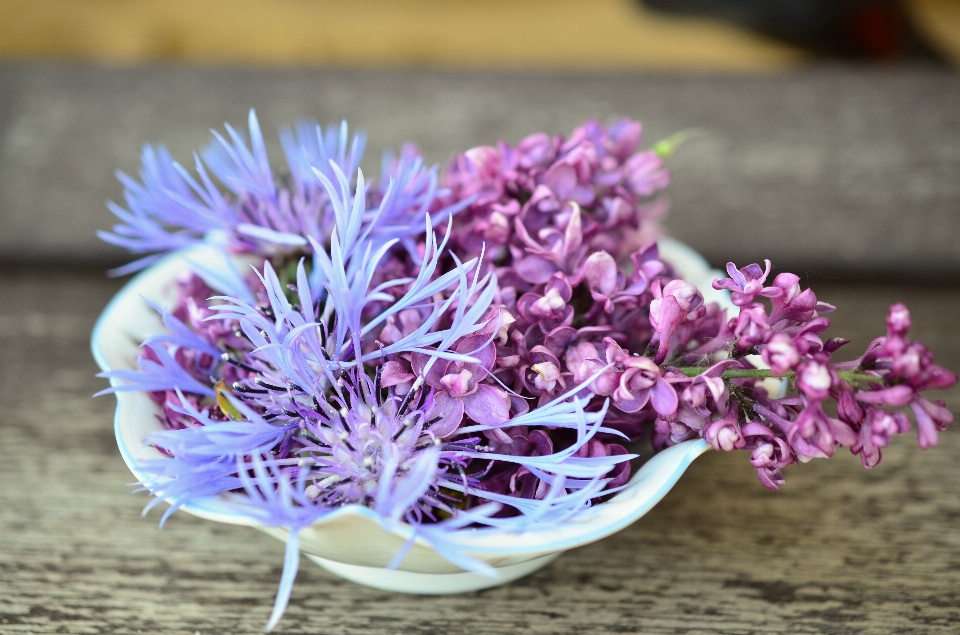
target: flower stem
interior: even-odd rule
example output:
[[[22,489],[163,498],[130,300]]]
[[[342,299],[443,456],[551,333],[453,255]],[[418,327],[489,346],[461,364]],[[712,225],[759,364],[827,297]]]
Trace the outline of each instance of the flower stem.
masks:
[[[769,369],[732,369],[723,372],[722,379],[766,378],[795,379],[796,375],[792,370],[784,374],[775,374]],[[865,374],[854,371],[838,371],[837,374],[840,379],[849,382],[859,381],[880,382],[882,378],[872,375]],[[707,370],[707,367],[679,367],[674,369],[689,377],[695,377]]]

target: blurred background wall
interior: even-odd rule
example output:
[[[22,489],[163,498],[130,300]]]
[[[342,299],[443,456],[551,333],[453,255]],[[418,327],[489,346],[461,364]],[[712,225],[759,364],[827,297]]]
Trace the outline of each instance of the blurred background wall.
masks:
[[[532,131],[566,132],[586,118],[640,117],[646,125],[646,143],[688,127],[701,132],[672,159],[675,176],[669,230],[717,263],[774,256],[779,264],[827,273],[914,276],[960,276],[960,78],[960,0],[198,0],[36,0],[29,2],[0,1],[0,261],[111,264],[125,256],[96,240],[94,232],[113,223],[103,201],[122,196],[113,169],[136,172],[140,144],[164,142],[183,163],[224,120],[242,125],[247,109],[256,106],[267,131],[306,115],[326,123],[345,118],[369,132],[372,154],[410,138],[419,141],[430,159],[442,163],[452,152],[503,138],[515,142]]]
[[[920,49],[956,63],[960,58],[960,4],[954,0],[588,0],[143,0],[132,2],[115,0],[1,0],[0,5],[0,55],[7,59],[81,59],[123,64],[166,61],[188,61],[201,63],[400,66],[421,65],[462,68],[655,69],[777,69],[811,60],[810,53],[888,59],[916,55]]]

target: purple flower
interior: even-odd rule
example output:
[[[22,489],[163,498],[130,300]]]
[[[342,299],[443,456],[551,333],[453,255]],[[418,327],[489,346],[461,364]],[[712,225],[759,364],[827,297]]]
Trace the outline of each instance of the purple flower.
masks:
[[[952,423],[954,418],[952,413],[946,409],[944,402],[933,402],[923,397],[918,396],[909,404],[916,418],[918,429],[918,438],[920,447],[924,449],[935,447],[938,443],[938,436],[937,432],[945,430],[948,424]]]
[[[714,280],[712,284],[713,288],[731,291],[731,301],[738,306],[745,306],[749,304],[758,296],[770,298],[777,297],[783,293],[782,289],[775,287],[764,287],[763,285],[770,272],[771,264],[769,260],[765,260],[765,269],[761,270],[758,264],[751,264],[738,270],[733,262],[728,262],[726,268],[729,278]]]
[[[532,293],[525,294],[517,301],[517,309],[521,316],[532,322],[539,321],[549,328],[569,323],[573,313],[573,308],[568,305],[572,297],[572,288],[568,278],[562,273],[556,272],[547,280],[543,290],[543,295]]]
[[[765,343],[772,337],[772,331],[767,321],[766,308],[761,304],[757,303],[741,309],[734,328],[734,333],[738,340],[738,347],[744,351]],[[778,347],[782,350],[782,346]]]
[[[747,441],[746,447],[751,450],[751,457],[750,462],[756,469],[758,477],[762,484],[769,489],[776,490],[785,482],[782,475],[781,469],[794,462],[794,456],[786,440],[776,435],[769,427],[757,422],[749,422],[742,427],[742,433]]]
[[[837,398],[837,412],[840,419],[855,429],[860,426],[866,414],[864,410],[857,402],[852,388],[845,382],[841,382],[838,387],[839,394]]]
[[[806,361],[799,366],[797,372],[797,385],[801,392],[809,399],[819,401],[826,399],[829,395],[829,391],[834,384],[834,380],[828,368],[822,364],[815,361]]]
[[[781,273],[774,280],[773,288],[780,291],[777,295],[771,296],[772,310],[769,319],[770,324],[775,324],[782,320],[789,320],[797,322],[805,322],[813,318],[818,310],[822,313],[833,309],[828,305],[819,302],[811,289],[801,291],[799,285],[799,277],[791,273]]]
[[[871,411],[867,423],[864,427],[869,430],[873,444],[878,447],[886,447],[889,443],[891,436],[907,433],[911,427],[906,415],[900,412],[890,413],[877,409]]]
[[[761,349],[761,357],[775,375],[782,375],[796,368],[802,358],[794,343],[793,338],[784,333],[780,332],[772,335],[769,340]]]
[[[642,134],[639,122],[623,120],[605,128],[594,121],[585,122],[567,138],[539,133],[529,136],[515,146],[503,142],[471,149],[455,157],[444,176],[443,185],[450,188],[452,201],[470,200],[470,206],[461,214],[453,240],[453,246],[476,256],[484,245],[506,267],[514,266],[530,282],[541,282],[558,269],[572,275],[573,270],[554,262],[552,268],[536,257],[530,259],[525,247],[541,248],[530,244],[531,237],[539,238],[543,230],[556,231],[566,227],[575,207],[579,207],[584,216],[582,227],[592,250],[604,249],[619,259],[628,255],[655,230],[659,212],[647,204],[670,183],[670,173],[664,168],[663,159],[652,151],[636,151]]]
[[[800,412],[795,422],[788,433],[787,438],[798,458],[803,463],[813,458],[833,456],[837,444],[848,445],[853,445],[857,439],[847,424],[827,416],[822,409],[820,402],[812,402]]]
[[[649,401],[655,411],[662,416],[670,416],[676,412],[678,405],[678,398],[674,389],[663,377],[660,368],[648,357],[630,355],[625,351],[611,338],[605,338],[607,363],[613,364],[618,370],[622,369],[616,389],[613,394],[614,403],[622,412],[636,412],[642,409]]]
[[[582,268],[582,274],[595,298],[608,296],[616,289],[618,272],[615,260],[610,254],[604,251],[598,251],[590,255],[585,261]]]
[[[437,425],[442,437],[454,432],[466,416],[479,423],[486,424],[499,424],[509,420],[509,402],[504,391],[496,387],[481,382],[489,376],[496,358],[495,346],[482,335],[465,337],[455,348],[456,352],[475,358],[477,362],[467,362],[439,360],[428,369],[431,359],[427,354],[413,354],[413,370],[416,375],[423,378],[426,384],[435,388],[434,396],[435,408],[431,415],[441,418]]]
[[[692,285],[681,280],[672,280],[662,287],[654,286],[654,298],[651,302],[649,315],[650,323],[658,335],[659,345],[654,361],[659,364],[665,360],[671,348],[671,342],[680,325],[686,322],[692,321],[704,315],[706,310],[703,306],[703,298],[699,291]]]
[[[722,378],[723,372],[735,364],[734,360],[724,360],[714,365],[694,377],[682,391],[681,398],[684,404],[706,416],[711,413],[711,399],[714,406],[719,409],[722,404],[726,403],[728,392],[727,386]]]
[[[624,167],[626,182],[631,190],[641,196],[650,196],[669,185],[671,178],[669,171],[663,169],[664,161],[659,155],[651,151],[636,154],[629,158]]]
[[[858,391],[855,396],[859,403],[897,407],[909,405],[917,421],[919,445],[923,448],[935,447],[938,442],[938,431],[944,430],[953,420],[953,415],[940,403],[931,401],[920,393],[930,389],[942,389],[953,385],[957,380],[956,374],[933,363],[933,354],[920,343],[911,343],[906,336],[911,324],[909,312],[903,304],[895,304],[890,309],[887,319],[888,336],[875,341],[861,360],[862,365],[886,372],[892,386],[883,381],[871,385],[869,390]]]
[[[851,452],[860,456],[863,465],[867,468],[875,467],[880,461],[882,457],[882,448],[887,446],[891,436],[907,432],[910,426],[909,421],[902,412],[890,413],[880,409],[870,409],[860,429],[857,442],[851,447]]]
[[[889,334],[892,336],[897,336],[901,337],[905,336],[910,329],[912,324],[909,312],[906,306],[901,303],[898,303],[890,307],[886,322]]]
[[[724,416],[707,424],[703,431],[703,437],[717,450],[731,451],[735,449],[743,449],[746,445],[746,441],[740,429],[738,422],[738,411],[739,407],[736,401],[731,400],[728,410]]]

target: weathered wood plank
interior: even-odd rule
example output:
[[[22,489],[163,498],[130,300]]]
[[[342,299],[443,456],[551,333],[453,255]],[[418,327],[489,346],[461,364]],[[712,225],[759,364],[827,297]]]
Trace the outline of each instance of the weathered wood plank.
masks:
[[[208,141],[208,129],[226,121],[243,126],[248,108],[257,107],[275,163],[283,161],[274,130],[303,116],[329,123],[345,118],[369,132],[368,172],[378,173],[380,151],[411,139],[420,144],[430,161],[444,162],[452,152],[502,139],[515,141],[537,130],[566,133],[586,118],[642,117],[648,143],[689,127],[703,131],[675,156],[670,230],[716,263],[774,258],[774,264],[821,271],[906,272],[925,275],[960,276],[960,151],[960,75],[921,68],[888,69],[820,68],[800,73],[769,76],[638,74],[457,73],[371,70],[285,70],[166,67],[115,68],[84,65],[6,64],[0,67],[0,260],[91,260],[122,257],[93,234],[114,222],[103,201],[122,197],[121,187],[111,176],[117,167],[135,174],[141,144],[166,143],[177,159],[192,166],[191,153]]]

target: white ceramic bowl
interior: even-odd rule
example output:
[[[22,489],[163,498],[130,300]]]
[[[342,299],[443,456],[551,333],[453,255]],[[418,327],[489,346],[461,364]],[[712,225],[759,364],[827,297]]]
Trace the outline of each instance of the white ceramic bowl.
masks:
[[[495,567],[500,577],[492,578],[462,571],[418,538],[397,569],[387,568],[396,553],[407,542],[412,529],[406,524],[385,528],[370,509],[355,505],[345,506],[300,533],[300,549],[306,556],[332,573],[361,584],[391,591],[427,594],[459,593],[503,584],[538,570],[567,550],[597,541],[622,529],[639,519],[667,494],[693,460],[711,447],[703,440],[691,440],[662,451],[640,467],[631,478],[628,487],[603,504],[595,506],[561,528],[510,533],[489,529],[462,529],[454,540],[465,552]],[[215,270],[226,266],[218,252],[207,247],[171,255],[133,278],[110,302],[96,323],[91,342],[94,358],[103,371],[134,368],[140,341],[163,330],[162,322],[143,297],[162,305],[169,303],[176,278],[190,267],[186,258]],[[148,434],[162,428],[155,416],[159,409],[144,392],[121,392],[116,395],[115,435],[123,459],[138,480],[146,478],[140,462],[163,457],[155,448],[143,444]],[[699,288],[707,300],[731,306],[727,295],[711,288],[710,281],[721,273],[711,269],[699,254],[673,239],[660,240],[661,257],[672,264],[681,276]],[[244,514],[242,496],[222,495],[202,498],[181,507],[183,511],[208,520],[255,527],[285,542],[289,533],[282,528],[260,526]]]

